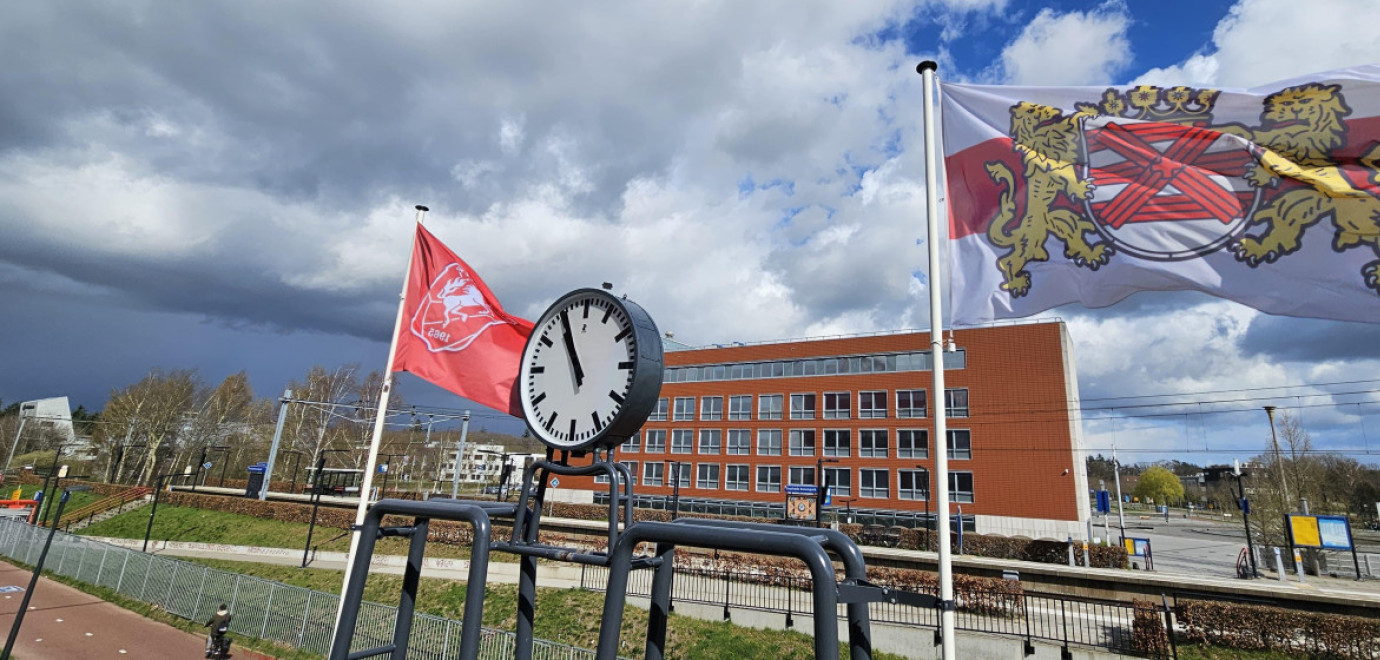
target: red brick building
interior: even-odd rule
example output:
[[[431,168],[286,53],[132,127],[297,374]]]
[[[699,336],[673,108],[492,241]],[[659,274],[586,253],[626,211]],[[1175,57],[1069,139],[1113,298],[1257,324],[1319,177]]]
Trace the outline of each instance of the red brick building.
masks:
[[[784,503],[787,484],[817,484],[817,468],[833,487],[835,507],[924,512],[934,465],[934,417],[939,400],[932,391],[928,332],[902,333],[669,350],[659,406],[635,439],[619,448],[616,456],[637,474],[637,495],[668,495],[678,468],[682,498]],[[1089,504],[1078,416],[1078,390],[1068,334],[1060,321],[957,330],[953,335],[956,350],[945,354],[951,501],[975,522],[977,532],[1061,538],[1082,537]],[[572,478],[560,490],[606,491],[589,478]]]

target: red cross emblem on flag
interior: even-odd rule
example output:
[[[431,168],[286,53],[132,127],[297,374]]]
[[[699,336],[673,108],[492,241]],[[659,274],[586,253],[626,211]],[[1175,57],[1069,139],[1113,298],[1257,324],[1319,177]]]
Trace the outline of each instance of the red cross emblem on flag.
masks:
[[[1083,124],[1084,177],[1097,185],[1093,196],[1084,202],[1086,214],[1095,221],[1100,233],[1121,252],[1152,260],[1169,261],[1198,257],[1224,247],[1243,230],[1261,196],[1259,190],[1250,186],[1244,177],[1246,166],[1256,160],[1251,144],[1240,138],[1197,126],[1102,117],[1088,120]]]

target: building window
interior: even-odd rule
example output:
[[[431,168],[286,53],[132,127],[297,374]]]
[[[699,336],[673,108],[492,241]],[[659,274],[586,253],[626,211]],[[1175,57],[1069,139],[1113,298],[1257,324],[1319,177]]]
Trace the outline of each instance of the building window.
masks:
[[[836,430],[825,430],[823,441],[824,446],[823,455],[827,457],[844,457],[851,456],[851,431],[846,429],[840,429]]]
[[[864,419],[878,419],[887,417],[887,391],[865,391],[859,393],[859,418]]]
[[[625,453],[637,453],[639,450],[640,442],[640,438],[639,434],[635,433],[619,446],[619,451]]]
[[[851,468],[836,468],[826,467],[823,474],[826,486],[832,487],[833,496],[840,497],[850,497],[852,494],[852,489]]]
[[[898,390],[896,394],[897,398],[897,418],[924,418],[927,414],[926,390]]]
[[[969,416],[969,402],[968,389],[964,388],[956,388],[954,389],[947,389],[945,393],[945,402],[946,416],[952,418],[965,418]]]
[[[672,472],[668,485],[675,486],[689,487],[691,484],[691,463],[687,462],[672,462]]]
[[[732,491],[747,491],[749,487],[749,477],[750,465],[728,465],[726,471],[725,490]]]
[[[692,453],[693,445],[693,431],[686,429],[673,429],[671,440],[671,454],[688,454]]]
[[[947,430],[948,442],[948,458],[951,460],[969,460],[972,456],[970,430]]]
[[[788,485],[816,485],[815,476],[815,468],[811,466],[810,467],[802,466],[789,466]]]
[[[928,429],[899,429],[897,433],[897,458],[906,459],[922,459],[929,458],[928,435]]]
[[[618,461],[623,465],[628,468],[632,481],[632,485],[636,485],[638,482],[638,461]]]
[[[653,409],[649,415],[648,421],[659,422],[665,422],[668,418],[668,408],[669,400],[663,397],[658,399]]]
[[[887,499],[889,495],[889,480],[888,471],[884,469],[872,469],[864,468],[859,470],[860,497],[866,498]]]
[[[756,492],[777,493],[781,491],[781,468],[778,466],[769,466],[757,465],[756,488]]]
[[[928,500],[929,486],[927,482],[929,472],[922,470],[898,470],[898,498],[904,500],[924,501]]]
[[[724,402],[722,396],[706,396],[701,398],[701,402],[700,421],[721,421],[723,418],[723,406]]]
[[[768,395],[764,394],[759,396],[759,420],[781,420],[783,413],[783,395],[779,394],[774,394]]]
[[[664,463],[658,462],[646,462],[643,466],[643,484],[649,486],[661,486],[664,482],[665,467]]]
[[[760,456],[780,456],[782,449],[782,431],[779,429],[758,429],[757,454]]]
[[[730,429],[728,432],[727,445],[727,455],[746,455],[750,454],[751,440],[751,431],[747,429]]]
[[[646,440],[645,453],[664,453],[666,450],[666,443],[667,433],[665,429],[649,429],[645,431]]]
[[[719,490],[720,465],[716,463],[700,463],[697,467],[696,488],[704,490]]]
[[[699,442],[698,453],[704,455],[717,455],[721,453],[722,437],[722,431],[717,429],[702,429],[699,433]]]
[[[828,392],[824,394],[823,413],[823,419],[848,419],[850,416],[851,404],[851,397],[849,392]]]
[[[950,472],[949,477],[950,489],[949,487],[950,500],[955,503],[970,503],[974,502],[973,485],[973,474],[970,472]]]
[[[729,397],[729,420],[736,421],[751,420],[752,400],[752,395],[734,395]]]
[[[789,434],[789,451],[791,456],[814,456],[816,452],[816,432],[812,429],[792,429]]]
[[[693,421],[695,400],[694,397],[676,397],[674,404],[674,421]]]
[[[816,396],[814,393],[791,394],[791,405],[790,418],[793,420],[811,420],[815,418]]]
[[[859,456],[866,458],[889,458],[887,430],[883,429],[870,429],[859,431]]]

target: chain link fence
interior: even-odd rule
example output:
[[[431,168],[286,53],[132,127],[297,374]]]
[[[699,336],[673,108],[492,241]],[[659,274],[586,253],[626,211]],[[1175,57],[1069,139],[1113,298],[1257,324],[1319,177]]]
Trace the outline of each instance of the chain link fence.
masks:
[[[84,583],[108,588],[128,598],[153,605],[179,617],[200,623],[210,619],[219,604],[226,603],[234,616],[230,628],[234,633],[284,644],[324,656],[328,652],[339,596],[212,568],[203,565],[144,553],[57,531],[44,570]],[[408,659],[437,660],[453,657],[460,644],[460,621],[418,613],[414,618],[408,653]],[[0,555],[31,565],[38,558],[49,530],[13,520],[0,520]],[[390,643],[397,611],[395,607],[368,602],[362,603],[352,652]],[[593,660],[595,653],[591,650],[538,639],[533,641],[533,660]],[[495,660],[514,657],[514,633],[484,628],[478,657]]]

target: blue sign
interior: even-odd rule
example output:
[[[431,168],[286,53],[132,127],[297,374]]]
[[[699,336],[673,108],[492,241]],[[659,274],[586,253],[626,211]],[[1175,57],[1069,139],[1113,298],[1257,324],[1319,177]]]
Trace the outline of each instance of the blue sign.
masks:
[[[825,490],[825,498],[823,504],[825,506],[832,506],[832,502],[833,486],[828,486]]]
[[[1317,516],[1319,535],[1322,547],[1328,549],[1348,550],[1352,548],[1352,541],[1348,521],[1344,516]]]
[[[1105,514],[1110,513],[1110,493],[1106,490],[1096,491],[1096,507],[1098,512]]]
[[[818,491],[817,486],[807,485],[789,485],[785,486],[787,495],[817,495]]]

